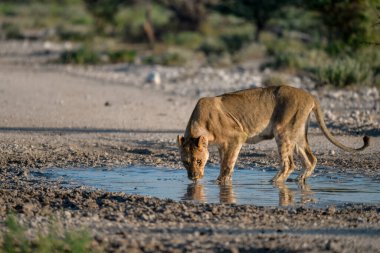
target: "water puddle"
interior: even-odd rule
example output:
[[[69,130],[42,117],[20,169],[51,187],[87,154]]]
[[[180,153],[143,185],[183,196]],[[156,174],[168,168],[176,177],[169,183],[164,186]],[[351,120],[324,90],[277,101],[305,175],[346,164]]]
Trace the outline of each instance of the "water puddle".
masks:
[[[308,184],[300,186],[295,182],[288,182],[283,185],[273,186],[269,181],[277,171],[272,168],[235,169],[232,185],[219,185],[214,182],[220,170],[214,166],[206,168],[205,178],[196,183],[189,181],[186,176],[186,171],[166,168],[146,167],[129,167],[125,168],[105,169],[94,168],[78,169],[63,169],[55,168],[45,171],[44,175],[53,180],[60,180],[65,186],[74,186],[83,185],[114,192],[123,192],[131,194],[147,195],[167,199],[214,203],[225,203],[252,204],[262,206],[297,206],[302,205],[324,207],[331,205],[342,205],[348,203],[380,204],[380,181],[358,175],[351,175],[343,173],[329,173],[327,168],[319,168],[309,180]],[[298,175],[294,172],[293,179]]]

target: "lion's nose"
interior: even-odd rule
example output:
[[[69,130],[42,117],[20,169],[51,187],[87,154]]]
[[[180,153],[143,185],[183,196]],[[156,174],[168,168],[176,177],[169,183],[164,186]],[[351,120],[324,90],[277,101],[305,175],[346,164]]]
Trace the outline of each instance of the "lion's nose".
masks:
[[[199,173],[198,173],[194,171],[195,172],[189,172],[188,175],[189,179],[193,180],[198,178],[199,177]]]

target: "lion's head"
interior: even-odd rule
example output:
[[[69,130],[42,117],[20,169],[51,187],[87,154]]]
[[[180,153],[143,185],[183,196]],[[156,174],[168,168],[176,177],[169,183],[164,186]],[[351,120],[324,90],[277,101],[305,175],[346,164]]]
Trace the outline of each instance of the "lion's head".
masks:
[[[206,137],[202,136],[198,138],[192,138],[186,139],[182,136],[178,136],[177,141],[180,151],[181,159],[187,171],[188,177],[191,180],[195,181],[204,177],[204,169],[207,162],[209,156],[208,147],[208,141]]]

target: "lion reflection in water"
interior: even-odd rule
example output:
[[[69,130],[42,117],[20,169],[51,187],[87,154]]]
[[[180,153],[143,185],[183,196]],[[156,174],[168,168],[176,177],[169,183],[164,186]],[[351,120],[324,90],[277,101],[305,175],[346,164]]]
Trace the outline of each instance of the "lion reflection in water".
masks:
[[[314,193],[311,189],[308,184],[303,184],[299,185],[300,195],[300,202],[295,204],[295,193],[285,184],[280,184],[276,185],[279,191],[279,198],[278,202],[279,206],[290,206],[298,204],[316,203],[316,199],[313,198]],[[183,198],[185,200],[194,200],[201,203],[207,203],[208,201],[207,196],[204,185],[202,183],[196,182],[188,185],[187,190]],[[224,184],[219,186],[219,203],[230,204],[238,202],[232,184]]]
[[[295,196],[294,191],[291,190],[286,184],[282,183],[277,183],[276,185],[279,190],[279,206],[291,206],[297,204],[301,204],[316,203],[317,199],[313,198],[314,193],[311,189],[309,185],[305,183],[304,184],[300,184],[299,183],[298,188],[300,191],[300,199],[299,203],[295,203]]]
[[[202,183],[196,182],[188,185],[187,190],[187,191],[184,196],[183,199],[188,200],[194,200],[198,202],[204,203],[208,202],[206,194],[204,189],[204,185]],[[222,203],[230,204],[232,203],[236,203],[236,196],[233,190],[233,188],[231,184],[226,184],[224,185],[219,185],[219,202]]]

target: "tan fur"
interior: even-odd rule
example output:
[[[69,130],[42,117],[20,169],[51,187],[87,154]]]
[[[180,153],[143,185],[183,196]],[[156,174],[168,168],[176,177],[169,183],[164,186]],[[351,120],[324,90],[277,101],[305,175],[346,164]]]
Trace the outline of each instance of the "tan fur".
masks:
[[[360,148],[356,149],[345,146],[336,140],[328,130],[324,122],[319,103],[312,95],[303,90],[287,86],[278,86],[274,87],[249,89],[214,97],[201,98],[196,105],[188,123],[184,136],[177,136],[182,160],[187,170],[189,179],[197,180],[203,177],[205,165],[209,156],[208,149],[209,143],[217,144],[221,161],[220,174],[217,181],[225,182],[231,179],[234,167],[243,143],[257,143],[263,140],[275,138],[277,144],[280,157],[281,168],[271,181],[276,182],[284,182],[295,168],[293,157],[294,150],[300,157],[305,170],[297,179],[303,182],[312,174],[318,160],[312,153],[307,140],[307,123],[310,115],[313,111],[320,127],[327,139],[340,148],[350,152],[364,150],[369,144],[369,139],[366,135],[363,139],[365,144]]]

